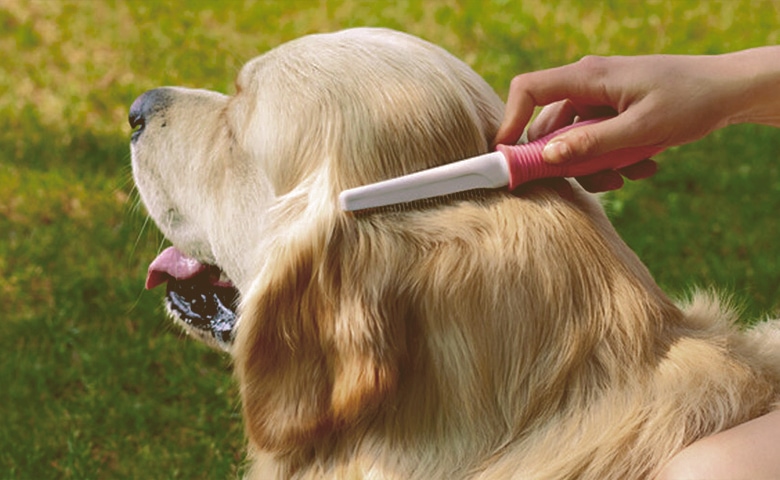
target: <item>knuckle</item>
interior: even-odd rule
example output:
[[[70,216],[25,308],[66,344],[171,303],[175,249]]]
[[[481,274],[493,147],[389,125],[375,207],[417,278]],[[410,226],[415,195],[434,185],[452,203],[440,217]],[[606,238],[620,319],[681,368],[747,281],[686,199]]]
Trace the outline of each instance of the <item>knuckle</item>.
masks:
[[[521,74],[514,77],[510,82],[510,91],[518,93],[525,89],[526,81],[526,74]]]
[[[589,128],[578,128],[571,131],[570,144],[578,156],[585,157],[590,156],[599,151],[600,143],[599,138],[594,135]]]
[[[535,76],[531,73],[525,73],[516,76],[510,81],[508,103],[513,105],[518,111],[527,112],[531,112],[538,103],[535,93],[536,89],[534,81]]]
[[[592,100],[596,100],[610,104],[612,107],[613,99],[609,89],[610,77],[610,70],[614,63],[610,57],[606,57],[593,55],[589,55],[584,57],[576,63],[578,70],[576,73],[584,93],[592,97]]]
[[[600,76],[607,71],[607,65],[608,61],[606,57],[594,55],[588,55],[581,58],[577,63],[580,68],[588,75],[596,75]]]
[[[526,101],[533,98],[532,92],[534,91],[533,74],[525,73],[516,76],[510,81],[509,92],[512,97]]]

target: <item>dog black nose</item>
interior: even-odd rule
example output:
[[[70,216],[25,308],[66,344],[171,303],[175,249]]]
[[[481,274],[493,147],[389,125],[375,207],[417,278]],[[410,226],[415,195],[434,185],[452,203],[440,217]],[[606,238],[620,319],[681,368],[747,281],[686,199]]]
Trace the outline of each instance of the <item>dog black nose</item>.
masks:
[[[147,91],[138,97],[131,105],[128,116],[128,120],[131,128],[135,129],[132,136],[133,141],[138,138],[150,119],[160,111],[164,110],[169,104],[171,100],[171,93],[169,88],[163,87]]]

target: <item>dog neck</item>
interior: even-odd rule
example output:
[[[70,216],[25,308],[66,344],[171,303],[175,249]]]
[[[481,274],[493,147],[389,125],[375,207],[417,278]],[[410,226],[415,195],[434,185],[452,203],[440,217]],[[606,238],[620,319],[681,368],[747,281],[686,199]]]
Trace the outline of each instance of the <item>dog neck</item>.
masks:
[[[667,350],[671,340],[658,332],[679,321],[681,314],[659,291],[644,267],[613,232],[606,218],[594,217],[587,209],[601,210],[589,203],[574,205],[553,194],[543,193],[521,198],[500,195],[481,202],[466,202],[433,211],[347,222],[309,249],[316,258],[299,259],[297,278],[319,278],[317,288],[308,282],[296,312],[308,309],[318,313],[319,341],[292,350],[305,353],[295,365],[310,365],[327,381],[315,387],[309,398],[331,399],[319,405],[298,404],[296,412],[311,408],[311,426],[280,443],[265,426],[254,440],[275,454],[275,466],[288,474],[338,475],[333,472],[396,472],[400,478],[434,478],[455,472],[478,471],[497,462],[503,453],[523,444],[531,452],[548,431],[570,432],[573,438],[584,433],[569,423],[574,411],[597,411],[606,393],[626,395],[625,401],[634,401],[623,387],[643,372]],[[263,374],[258,368],[261,358],[244,353],[253,366],[238,365],[254,378],[277,375],[285,362],[277,359]],[[258,394],[252,394],[247,419],[267,417],[275,407],[257,404]],[[324,365],[315,352],[325,337],[332,348]],[[275,295],[264,308],[273,307],[278,318],[284,296]],[[266,343],[258,350],[266,358],[276,347]],[[240,332],[265,338],[281,333]],[[304,338],[305,332],[286,332],[287,338]]]

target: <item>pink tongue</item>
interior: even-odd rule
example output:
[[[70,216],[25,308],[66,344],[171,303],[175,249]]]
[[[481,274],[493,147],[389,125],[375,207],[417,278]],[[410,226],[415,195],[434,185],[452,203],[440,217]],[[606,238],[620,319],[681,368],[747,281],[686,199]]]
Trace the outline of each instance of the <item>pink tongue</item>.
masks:
[[[207,266],[199,262],[193,258],[187,256],[174,247],[169,247],[156,257],[149,266],[145,288],[150,289],[165,283],[170,279],[185,280],[195,276],[208,268]]]

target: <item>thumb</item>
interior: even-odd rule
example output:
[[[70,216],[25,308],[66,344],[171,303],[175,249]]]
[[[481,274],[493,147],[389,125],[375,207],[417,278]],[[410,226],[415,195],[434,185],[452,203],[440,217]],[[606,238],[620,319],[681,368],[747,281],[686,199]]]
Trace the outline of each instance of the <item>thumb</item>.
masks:
[[[637,122],[633,121],[627,112],[618,116],[603,121],[574,128],[550,140],[544,148],[543,155],[546,162],[555,164],[566,162],[586,160],[618,149],[649,144],[646,137],[645,129],[636,128]]]

